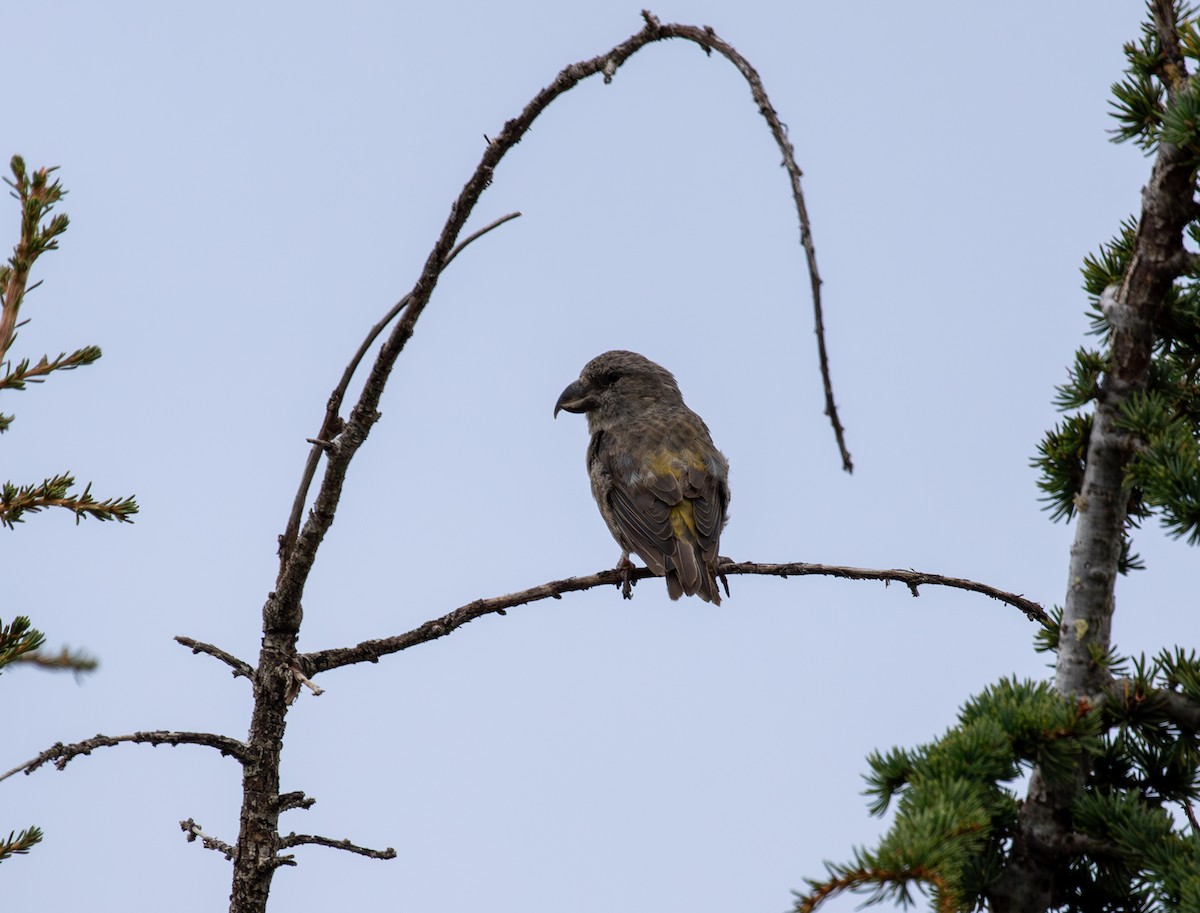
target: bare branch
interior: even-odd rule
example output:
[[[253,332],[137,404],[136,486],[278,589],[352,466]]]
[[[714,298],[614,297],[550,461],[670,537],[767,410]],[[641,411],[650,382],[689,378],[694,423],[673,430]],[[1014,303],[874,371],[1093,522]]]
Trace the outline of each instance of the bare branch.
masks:
[[[454,247],[447,255],[443,263],[443,269],[453,261],[463,249],[479,238],[505,223],[521,216],[521,212],[517,211],[508,214],[497,219],[480,229],[472,233]]]
[[[731,62],[746,80],[759,111],[766,121],[782,155],[782,165],[788,173],[799,222],[801,243],[804,249],[809,273],[820,369],[825,395],[825,413],[830,419],[845,471],[853,472],[853,464],[844,439],[844,430],[838,415],[833,393],[824,328],[821,289],[823,283],[818,270],[810,222],[801,185],[802,172],[795,160],[794,151],[787,134],[787,129],[771,104],[758,74],[752,65],[730,45],[715,34],[711,28],[677,24],[660,25],[653,15],[643,9],[642,14],[649,30],[657,32],[655,39],[680,38],[694,42],[708,54],[715,50]]]
[[[213,645],[198,641],[185,636],[175,636],[175,640],[182,645],[191,649],[193,654],[205,653],[230,666],[234,677],[241,676],[253,681],[254,677],[254,670],[248,663]]]
[[[204,833],[201,826],[191,818],[179,822],[182,830],[186,833],[188,842],[193,842],[199,837],[205,848],[222,853],[227,860],[232,860],[236,854],[235,848],[225,842]]]
[[[387,860],[396,858],[397,854],[394,848],[389,847],[383,850],[376,850],[358,846],[345,839],[339,841],[319,836],[299,834],[293,832],[281,838],[279,845],[280,849],[304,845],[317,845],[344,850],[353,853],[376,859]]]
[[[315,804],[316,800],[306,796],[302,791],[295,791],[279,795],[278,808],[280,812],[295,809],[301,809],[306,810]]]
[[[287,703],[292,703],[298,695],[302,687],[307,687],[312,693],[314,697],[319,697],[324,693],[324,689],[318,686],[308,677],[303,672],[298,663],[291,664],[291,671],[294,678],[294,682],[287,692]]]
[[[406,295],[389,310],[371,329],[345,369],[341,378],[329,398],[320,432],[315,437],[307,440],[314,445],[310,452],[284,533],[280,539],[279,550],[281,575],[296,540],[304,505],[322,453],[333,449],[332,439],[342,430],[342,423],[338,413],[351,380],[370,347],[382,332],[408,304],[411,295]],[[520,216],[521,212],[513,212],[499,218],[468,236],[447,254],[442,264],[442,269],[448,266],[459,253],[474,241],[498,227]]]
[[[165,744],[175,746],[182,744],[199,745],[216,749],[224,756],[231,756],[243,764],[246,759],[246,745],[240,741],[217,734],[173,731],[144,731],[121,736],[111,737],[100,734],[83,741],[67,745],[57,743],[28,762],[0,775],[2,781],[22,772],[29,774],[52,760],[58,770],[62,770],[74,758],[81,755],[90,755],[93,750],[104,747],[112,747],[122,743],[144,743],[156,746]]]
[[[600,56],[567,66],[491,139],[477,168],[460,193],[414,287],[397,307],[404,312],[380,350],[357,403],[328,456],[324,479],[303,530],[292,532],[300,517],[295,507],[281,542],[281,566],[275,598],[270,601],[271,611],[294,616],[298,611],[300,598],[318,546],[332,523],[347,467],[378,417],[377,407],[390,372],[430,299],[459,234],[505,154],[523,138],[539,115],[557,98],[587,78],[601,74],[607,83],[628,58],[647,45],[673,38],[692,41],[708,53],[715,50],[734,64],[750,85],[752,95],[779,146],[790,177],[808,260],[819,329],[821,281],[817,273],[808,219],[800,187],[800,173],[784,128],[768,99],[757,74],[747,61],[709,28],[676,24],[661,25],[650,13],[643,13],[646,27]],[[825,404],[835,427],[846,468],[851,467],[830,391]],[[324,426],[315,438],[331,442],[336,435]],[[827,357],[822,371],[828,375]],[[314,450],[310,462],[320,455]]]
[[[557,599],[568,593],[605,585],[620,586],[626,577],[620,569],[613,569],[586,576],[561,579],[502,596],[476,600],[400,635],[362,642],[350,648],[335,648],[301,655],[300,662],[310,675],[361,662],[376,662],[381,657],[446,636],[456,629],[487,614],[505,614],[507,609],[550,598]],[[872,580],[905,584],[915,597],[921,585],[947,586],[982,594],[1020,609],[1032,620],[1049,626],[1050,620],[1041,606],[1030,599],[970,580],[901,569],[884,570],[802,563],[764,564],[749,562],[732,562],[725,559],[718,568],[718,575],[755,575],[784,577],[817,575],[859,580]],[[635,567],[628,572],[628,580],[635,581],[655,577],[648,568]]]

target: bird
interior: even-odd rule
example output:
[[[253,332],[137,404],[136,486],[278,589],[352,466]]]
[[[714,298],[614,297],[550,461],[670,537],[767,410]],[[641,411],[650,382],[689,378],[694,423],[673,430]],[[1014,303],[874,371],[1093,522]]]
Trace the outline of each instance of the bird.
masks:
[[[605,523],[623,551],[617,566],[624,576],[624,598],[631,598],[629,553],[635,552],[655,575],[664,577],[671,600],[686,594],[720,606],[721,598],[717,584],[720,536],[726,523],[729,498],[728,461],[713,443],[708,427],[685,403],[674,376],[667,369],[636,352],[615,349],[596,356],[584,366],[578,379],[565,388],[554,406],[555,419],[560,411],[586,414],[591,437],[586,458],[592,492]]]

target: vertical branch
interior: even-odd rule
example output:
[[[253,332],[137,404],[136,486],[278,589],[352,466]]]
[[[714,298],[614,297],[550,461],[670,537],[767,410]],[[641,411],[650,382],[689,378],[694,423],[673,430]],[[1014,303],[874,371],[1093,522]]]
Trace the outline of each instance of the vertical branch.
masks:
[[[1076,503],[1076,529],[1070,555],[1069,576],[1057,654],[1055,688],[1065,698],[1087,702],[1104,688],[1110,676],[1102,660],[1109,650],[1118,566],[1122,551],[1130,492],[1124,479],[1138,442],[1118,429],[1124,406],[1146,388],[1157,317],[1184,261],[1183,233],[1192,215],[1195,177],[1193,159],[1189,152],[1164,141],[1159,144],[1150,180],[1143,190],[1141,213],[1129,265],[1121,284],[1105,291],[1100,302],[1111,329],[1108,362],[1095,409],[1081,491]],[[1009,862],[989,896],[994,913],[1048,910],[1061,900],[1055,874],[1062,870],[1071,831],[1070,805],[1083,787],[1087,760],[1082,758],[1076,777],[1051,779],[1039,768],[1034,771],[1020,817]],[[1162,47],[1163,77],[1172,100],[1188,81],[1171,1],[1155,0],[1151,5]]]
[[[15,180],[6,180],[22,206],[20,236],[9,261],[0,271],[0,363],[4,358],[14,339],[19,311],[25,295],[32,266],[41,253],[57,248],[56,237],[68,228],[68,218],[60,213],[43,228],[41,221],[61,198],[64,193],[58,181],[50,182],[49,177],[57,168],[40,168],[29,177],[21,156],[13,156],[10,166]]]

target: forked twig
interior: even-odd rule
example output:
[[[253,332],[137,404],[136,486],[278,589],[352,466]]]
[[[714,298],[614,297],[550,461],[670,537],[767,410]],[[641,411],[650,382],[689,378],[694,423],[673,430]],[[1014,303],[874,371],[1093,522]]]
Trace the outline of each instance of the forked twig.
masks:
[[[411,300],[411,292],[398,301],[371,329],[345,369],[342,376],[327,402],[326,413],[320,430],[315,438],[308,439],[313,446],[307,459],[285,531],[279,541],[280,575],[295,543],[304,506],[322,453],[332,446],[331,440],[341,429],[339,411],[350,382],[370,347],[387,326],[395,319]],[[442,264],[443,270],[472,242],[509,221],[522,216],[519,211],[504,215],[466,237],[447,254]]]

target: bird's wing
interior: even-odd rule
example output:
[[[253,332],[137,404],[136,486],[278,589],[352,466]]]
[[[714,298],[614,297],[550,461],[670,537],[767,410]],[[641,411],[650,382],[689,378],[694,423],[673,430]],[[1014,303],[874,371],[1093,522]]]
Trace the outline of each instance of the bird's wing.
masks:
[[[694,467],[689,468],[687,484],[682,494],[691,501],[698,541],[706,564],[712,565],[716,560],[719,547],[719,538],[725,522],[728,493],[722,480],[716,473],[710,471],[705,463],[698,469]]]
[[[625,471],[614,465],[609,452],[600,454],[610,477],[609,503],[615,520],[633,548],[657,574],[665,573],[668,563],[679,571],[689,590],[700,577],[697,552],[709,563],[716,560],[719,535],[724,522],[725,498],[722,494],[722,483],[709,469],[702,456],[688,452],[653,455],[641,465]]]

